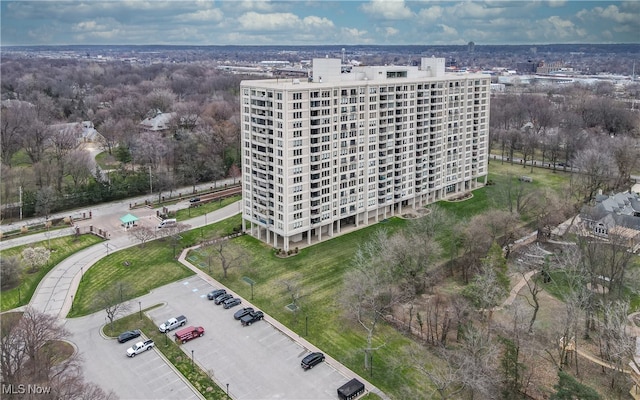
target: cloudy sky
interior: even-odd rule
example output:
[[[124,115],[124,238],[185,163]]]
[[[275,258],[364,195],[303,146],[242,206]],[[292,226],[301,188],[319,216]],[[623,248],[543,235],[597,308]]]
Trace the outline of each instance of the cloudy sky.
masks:
[[[640,1],[588,1],[566,0],[540,1],[440,1],[379,0],[363,1],[349,0],[337,1],[199,0],[144,1],[140,0],[34,1],[2,1],[0,43],[4,45],[115,44],[216,45],[332,45],[401,44],[436,45],[465,44],[470,41],[480,44],[615,43],[640,43]]]

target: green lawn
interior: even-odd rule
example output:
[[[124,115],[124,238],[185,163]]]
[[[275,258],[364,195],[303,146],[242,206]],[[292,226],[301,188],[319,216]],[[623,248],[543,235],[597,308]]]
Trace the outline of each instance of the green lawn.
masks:
[[[252,298],[252,289],[246,278],[254,282],[252,303],[350,368],[396,398],[402,397],[399,391],[403,387],[426,388],[427,383],[420,379],[408,368],[398,369],[394,362],[411,341],[386,324],[380,324],[375,345],[383,346],[374,355],[373,372],[364,369],[364,354],[362,350],[366,343],[365,332],[358,324],[343,318],[340,298],[343,286],[343,276],[350,267],[350,260],[359,244],[366,240],[375,230],[383,228],[393,231],[405,226],[406,220],[391,218],[387,222],[359,230],[300,250],[298,254],[287,258],[281,258],[275,255],[271,247],[248,235],[231,240],[232,246],[237,251],[242,248],[249,255],[244,268],[230,269],[228,278],[224,279],[219,262],[214,255],[212,276],[248,300]],[[285,307],[291,303],[290,295],[285,288],[284,281],[295,282],[301,291],[300,309],[296,315]],[[191,251],[189,258],[193,264],[208,272],[207,256],[198,251]]]
[[[103,241],[104,240],[94,235],[86,234],[78,237],[72,236],[53,238],[50,241],[52,252],[48,265],[31,274],[24,273],[20,284],[16,287],[1,292],[1,311],[6,311],[27,304],[30,300],[37,286],[45,275],[56,265],[69,256],[83,249]],[[11,248],[0,252],[0,257],[5,257],[15,255],[20,255],[23,249],[27,247],[48,247],[49,241],[40,242]]]
[[[218,201],[210,202],[197,207],[190,208],[178,210],[176,213],[175,218],[179,220],[184,220],[200,216],[222,208],[239,200],[241,200],[241,195],[231,197]]]
[[[68,317],[77,317],[90,314],[101,309],[95,302],[95,294],[108,288],[115,282],[124,282],[130,286],[131,293],[122,300],[126,300],[147,294],[150,290],[186,277],[192,275],[193,271],[184,266],[173,257],[173,248],[166,239],[149,242],[143,247],[139,245],[134,247],[115,252],[100,260],[85,273],[73,300],[72,310],[68,313]]]
[[[95,158],[96,162],[102,170],[106,170],[118,168],[119,162],[115,160],[114,156],[105,151],[97,154]]]
[[[100,260],[85,273],[73,301],[73,308],[68,317],[77,317],[90,314],[101,309],[95,305],[95,294],[115,283],[120,281],[125,282],[132,287],[132,293],[122,299],[126,300],[141,296],[156,288],[194,274],[193,272],[175,259],[184,248],[193,246],[204,240],[226,236],[232,233],[241,224],[241,217],[238,215],[233,217],[205,227],[182,233],[180,241],[174,243],[171,239],[167,238],[147,242],[144,246],[138,245],[134,247],[115,252]]]

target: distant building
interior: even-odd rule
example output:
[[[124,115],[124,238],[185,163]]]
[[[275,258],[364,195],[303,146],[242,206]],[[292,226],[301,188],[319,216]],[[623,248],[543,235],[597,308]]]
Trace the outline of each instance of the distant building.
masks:
[[[97,142],[103,139],[101,134],[95,129],[93,123],[90,121],[84,121],[82,122],[72,123],[68,123],[56,124],[51,126],[54,132],[54,134],[59,133],[66,133],[70,132],[76,139],[78,143],[87,142]]]
[[[459,196],[487,182],[490,77],[482,74],[446,74],[444,58],[423,58],[419,66],[353,66],[350,73],[343,70],[341,59],[314,58],[311,79],[285,79],[249,80],[241,82],[241,97],[243,188],[242,224],[244,230],[275,247],[289,250],[292,243],[330,238],[347,227],[361,227],[441,199]]]
[[[152,117],[145,118],[140,124],[142,129],[153,132],[162,131],[168,129],[170,121],[174,117],[175,113],[164,113],[157,111],[156,115]]]
[[[516,63],[516,69],[518,73],[523,74],[532,74],[536,73],[537,68],[541,65],[539,62],[534,62],[530,60],[529,60],[525,62]]]
[[[468,42],[468,51],[469,53],[473,53],[475,49],[475,43],[473,41],[469,41],[471,42]]]

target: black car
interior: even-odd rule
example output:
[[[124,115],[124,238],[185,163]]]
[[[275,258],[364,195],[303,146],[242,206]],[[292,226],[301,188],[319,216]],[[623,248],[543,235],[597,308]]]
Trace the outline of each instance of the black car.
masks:
[[[136,338],[140,337],[141,333],[140,330],[132,330],[121,333],[118,337],[118,341],[119,343],[123,343],[133,339]]]
[[[225,293],[220,295],[215,298],[214,302],[216,305],[220,305],[221,304],[226,300],[233,298],[233,296],[232,295],[228,293]]]
[[[253,312],[255,310],[251,307],[247,307],[243,308],[234,313],[234,319],[239,320],[246,315],[247,315]]]
[[[226,300],[221,304],[223,304],[223,308],[228,309],[238,305],[241,304],[241,299],[239,298],[231,298]]]
[[[200,198],[199,197],[195,197],[193,198],[192,198],[189,200],[191,204],[192,203],[196,203],[200,201]]]
[[[263,312],[259,311],[249,313],[240,319],[242,325],[244,326],[248,326],[257,321],[261,320],[265,317],[264,316]]]
[[[226,290],[224,289],[217,289],[208,293],[207,296],[209,300],[213,300],[217,297],[223,294],[226,294]]]
[[[301,367],[306,370],[312,368],[316,365],[324,361],[325,357],[323,353],[319,352],[313,352],[303,358],[301,362]]]

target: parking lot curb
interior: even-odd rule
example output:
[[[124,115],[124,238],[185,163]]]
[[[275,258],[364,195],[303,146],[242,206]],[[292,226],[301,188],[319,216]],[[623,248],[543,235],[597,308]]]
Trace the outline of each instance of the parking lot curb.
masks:
[[[385,400],[391,399],[381,390],[333,358],[325,354],[326,360],[334,369],[347,378],[355,378],[361,381],[365,386],[365,392],[369,392],[375,394]],[[295,333],[285,326],[265,313],[263,320],[268,323],[287,337],[294,342],[298,344],[305,349],[311,351],[321,351],[318,348],[299,335]],[[186,258],[187,252],[201,247],[201,245],[197,245],[192,247],[184,249],[178,257],[178,261],[195,272],[197,276],[204,280],[205,282],[213,284],[225,289],[236,296],[231,290],[189,262]],[[249,302],[243,299],[247,306],[257,308]]]
[[[164,355],[155,345],[153,349],[160,357],[179,378],[189,387],[198,398],[202,400],[207,400],[191,383],[180,371],[175,368],[175,367]],[[144,311],[145,316],[150,319],[152,318]],[[146,334],[145,336],[143,332],[142,336],[146,338]]]

